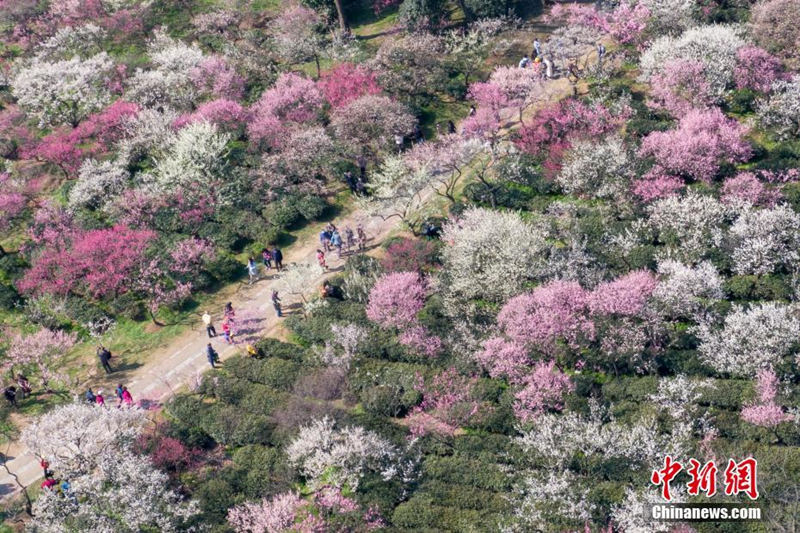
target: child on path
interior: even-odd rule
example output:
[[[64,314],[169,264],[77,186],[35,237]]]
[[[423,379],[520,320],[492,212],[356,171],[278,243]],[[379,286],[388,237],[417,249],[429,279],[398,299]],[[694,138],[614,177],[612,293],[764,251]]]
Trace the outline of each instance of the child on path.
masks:
[[[318,248],[316,256],[319,264],[326,272],[328,269],[328,267],[326,263],[325,256],[324,252]]]
[[[228,321],[224,321],[222,327],[223,332],[223,336],[226,342],[226,343],[231,344],[233,343],[232,338],[232,332],[230,324]]]

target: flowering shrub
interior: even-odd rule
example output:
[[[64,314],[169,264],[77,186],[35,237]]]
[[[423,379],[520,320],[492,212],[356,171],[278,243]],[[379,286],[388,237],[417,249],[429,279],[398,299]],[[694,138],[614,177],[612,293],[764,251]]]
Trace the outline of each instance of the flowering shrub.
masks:
[[[329,71],[325,71],[317,83],[326,100],[335,108],[346,106],[364,95],[372,95],[381,93],[375,74],[360,65],[355,65],[351,63],[341,63]]]
[[[773,427],[783,422],[793,420],[793,417],[783,412],[782,408],[775,402],[775,397],[777,393],[778,379],[774,372],[770,369],[762,369],[757,372],[756,377],[757,381],[756,388],[758,395],[756,402],[746,406],[742,410],[741,415],[742,419],[752,424],[765,427]]]
[[[438,254],[436,245],[433,241],[413,239],[404,239],[394,242],[387,247],[385,256],[381,260],[381,265],[386,271],[393,272],[407,271],[414,272],[423,272],[430,269],[436,264]]]
[[[533,370],[525,379],[524,387],[515,394],[514,412],[517,417],[524,422],[529,422],[547,410],[553,410],[560,411],[563,407],[562,398],[564,394],[572,390],[573,386],[568,376],[559,371],[554,371],[555,361],[537,363]]]
[[[427,383],[418,374],[415,389],[422,394],[422,402],[412,410],[409,416],[411,424],[412,435],[421,436],[430,431],[451,435],[460,427],[468,423],[479,411],[479,403],[473,398],[476,379],[460,375],[453,367],[438,374]]]
[[[424,305],[426,294],[426,288],[418,273],[412,272],[397,272],[383,275],[375,284],[370,292],[366,312],[369,319],[385,328],[405,328],[415,323],[417,315]]]

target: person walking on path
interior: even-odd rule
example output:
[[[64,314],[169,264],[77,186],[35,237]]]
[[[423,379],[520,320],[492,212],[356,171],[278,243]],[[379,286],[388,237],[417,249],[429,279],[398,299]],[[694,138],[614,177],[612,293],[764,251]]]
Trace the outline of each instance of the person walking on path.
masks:
[[[222,326],[223,336],[226,343],[231,344],[232,342],[232,333],[230,324],[227,320],[223,322]]]
[[[118,403],[117,407],[121,407],[123,400],[123,395],[124,389],[123,384],[119,383],[115,390],[115,393],[118,399]]]
[[[247,266],[249,278],[249,284],[252,284],[258,280],[258,266],[254,258],[251,256],[248,260],[248,264]]]
[[[235,312],[231,302],[227,302],[224,309],[224,316],[223,323],[230,322],[234,321],[235,317]]]
[[[279,272],[282,268],[282,262],[283,256],[281,251],[276,245],[272,251],[272,257],[275,264],[275,269]]]
[[[46,479],[47,478],[53,477],[53,473],[50,469],[50,463],[45,459],[41,459],[40,464],[41,467],[43,471],[43,475]]]
[[[96,404],[100,406],[104,406],[105,404],[105,400],[102,394],[102,390],[99,390],[95,396],[95,400]]]
[[[328,266],[326,262],[325,255],[323,251],[319,249],[317,249],[316,258],[317,256],[318,264],[326,271],[328,270]]]
[[[359,252],[363,252],[365,250],[366,246],[367,237],[364,229],[362,224],[358,224],[357,228],[358,242]]]
[[[208,361],[212,368],[216,368],[215,364],[219,358],[218,353],[214,349],[210,342],[208,343],[206,349],[206,356]]]
[[[113,373],[113,370],[109,363],[112,356],[110,351],[106,349],[103,345],[99,345],[97,351],[97,355],[101,363],[103,368],[107,374]]]
[[[127,407],[131,407],[133,402],[132,396],[125,385],[122,388],[121,400]]]
[[[88,388],[87,392],[85,393],[85,397],[86,401],[90,404],[92,404],[96,403],[96,398],[94,393],[91,388]]]
[[[338,258],[341,259],[342,253],[342,247],[343,245],[341,236],[338,231],[339,230],[334,230],[331,235],[331,245],[336,249]]]
[[[271,263],[272,257],[270,251],[266,248],[264,248],[261,253],[263,262],[266,270],[272,269],[271,268]]]
[[[532,54],[534,58],[542,56],[541,55],[541,46],[539,41],[538,38],[534,38],[533,45],[533,54]]]
[[[272,290],[271,300],[277,317],[282,317],[281,300],[277,290]]]
[[[320,244],[325,252],[329,251],[332,237],[331,233],[326,226],[320,233],[319,236]]]
[[[217,334],[215,328],[212,322],[212,318],[208,311],[204,311],[202,318],[204,324],[209,338],[214,338]]]
[[[354,248],[356,244],[355,235],[351,227],[347,226],[344,228],[345,236],[345,250],[348,255]]]

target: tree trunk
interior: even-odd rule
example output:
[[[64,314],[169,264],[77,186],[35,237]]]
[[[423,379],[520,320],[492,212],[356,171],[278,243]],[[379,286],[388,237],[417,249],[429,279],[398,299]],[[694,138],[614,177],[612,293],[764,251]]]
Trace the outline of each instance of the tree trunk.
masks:
[[[349,25],[346,19],[343,8],[342,4],[342,0],[334,0],[335,5],[339,22],[340,29],[343,34],[349,34],[350,30]]]
[[[315,54],[315,56],[314,56],[317,74],[317,78],[318,80],[321,76],[321,72],[319,56]]]

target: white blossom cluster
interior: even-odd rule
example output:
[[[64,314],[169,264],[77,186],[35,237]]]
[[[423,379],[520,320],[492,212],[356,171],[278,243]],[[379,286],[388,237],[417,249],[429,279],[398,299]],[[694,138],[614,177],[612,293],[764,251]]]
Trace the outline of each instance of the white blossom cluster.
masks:
[[[686,196],[680,197],[675,196],[662,199],[648,207],[650,225],[658,232],[659,240],[665,243],[670,258],[693,264],[703,257],[710,249],[722,245],[724,236],[723,227],[728,210],[724,205],[712,196],[698,194],[690,191]]]
[[[218,126],[204,121],[192,123],[178,131],[170,146],[166,149],[165,154],[157,159],[154,171],[155,183],[157,189],[164,191],[173,191],[185,186],[197,183],[208,185],[215,179],[219,177],[223,168],[227,145],[231,138],[230,134],[219,131]]]
[[[648,32],[654,35],[676,35],[693,26],[699,10],[699,4],[694,0],[640,0],[639,4],[644,5],[650,11],[650,17],[647,24]]]
[[[692,27],[679,36],[663,36],[655,40],[651,46],[642,54],[640,62],[642,77],[646,80],[660,71],[664,64],[675,59],[693,60],[701,62],[705,67],[705,74],[713,95],[720,100],[732,84],[734,71],[737,63],[737,51],[745,45],[741,29],[735,26],[717,25]]]
[[[582,196],[610,199],[622,199],[630,188],[631,169],[631,159],[620,137],[612,136],[600,142],[593,140],[579,141],[575,143],[565,156],[562,168],[556,178],[556,181],[566,193]]]
[[[120,164],[114,161],[105,161],[99,162],[93,159],[86,159],[79,169],[78,178],[69,192],[68,205],[73,209],[89,207],[95,209],[103,207],[103,205],[112,200],[125,189],[126,183],[129,177],[128,171]]]
[[[800,76],[795,75],[791,80],[780,80],[773,83],[770,96],[760,103],[757,111],[758,119],[762,127],[771,131],[781,139],[786,140],[800,135]]]
[[[794,307],[773,302],[754,305],[749,308],[734,304],[733,310],[725,317],[722,328],[715,327],[710,323],[704,323],[692,329],[701,342],[698,349],[701,358],[718,372],[741,376],[753,377],[758,370],[773,366],[788,354],[800,335],[800,323]]]
[[[289,445],[286,450],[290,463],[299,469],[312,487],[322,484],[328,484],[340,487],[346,486],[355,491],[364,474],[368,471],[378,472],[387,480],[391,479],[397,474],[398,462],[398,450],[390,443],[378,435],[358,426],[350,426],[340,429],[332,419],[327,417],[313,421],[310,425],[301,428],[299,434]]]
[[[132,117],[127,117],[123,124],[124,136],[118,145],[120,160],[131,162],[149,155],[162,153],[166,147],[172,144],[175,135],[172,125],[178,115],[171,110],[158,111],[154,109],[144,109]]]
[[[113,64],[105,51],[86,59],[81,59],[77,56],[70,59],[52,62],[35,59],[28,65],[20,69],[11,82],[13,94],[22,108],[38,119],[40,127],[68,124],[74,125],[90,114],[101,109],[110,102],[111,95],[105,84]]]
[[[43,61],[56,61],[70,58],[74,56],[87,57],[100,51],[99,47],[100,43],[106,36],[106,30],[92,23],[88,23],[80,26],[63,26],[54,35],[38,45],[36,51],[36,59]]]
[[[756,275],[773,273],[780,266],[789,267],[795,265],[800,257],[798,250],[800,243],[800,216],[788,206],[781,205],[768,209],[744,208],[729,231],[733,246],[732,258],[734,263],[734,271],[738,274],[752,274]]]
[[[456,307],[466,304],[469,300],[480,299],[499,303],[520,292],[526,282],[539,276],[545,264],[544,255],[548,247],[545,238],[546,231],[535,224],[523,220],[521,216],[512,212],[502,212],[479,208],[466,210],[459,218],[444,225],[442,239],[446,244],[442,253],[444,265],[440,279],[444,298]]]
[[[667,259],[659,261],[657,269],[659,276],[659,282],[653,294],[654,299],[665,314],[674,317],[685,317],[697,319],[710,304],[724,297],[723,288],[723,280],[713,265],[707,261],[703,261],[693,266],[676,261]]]

